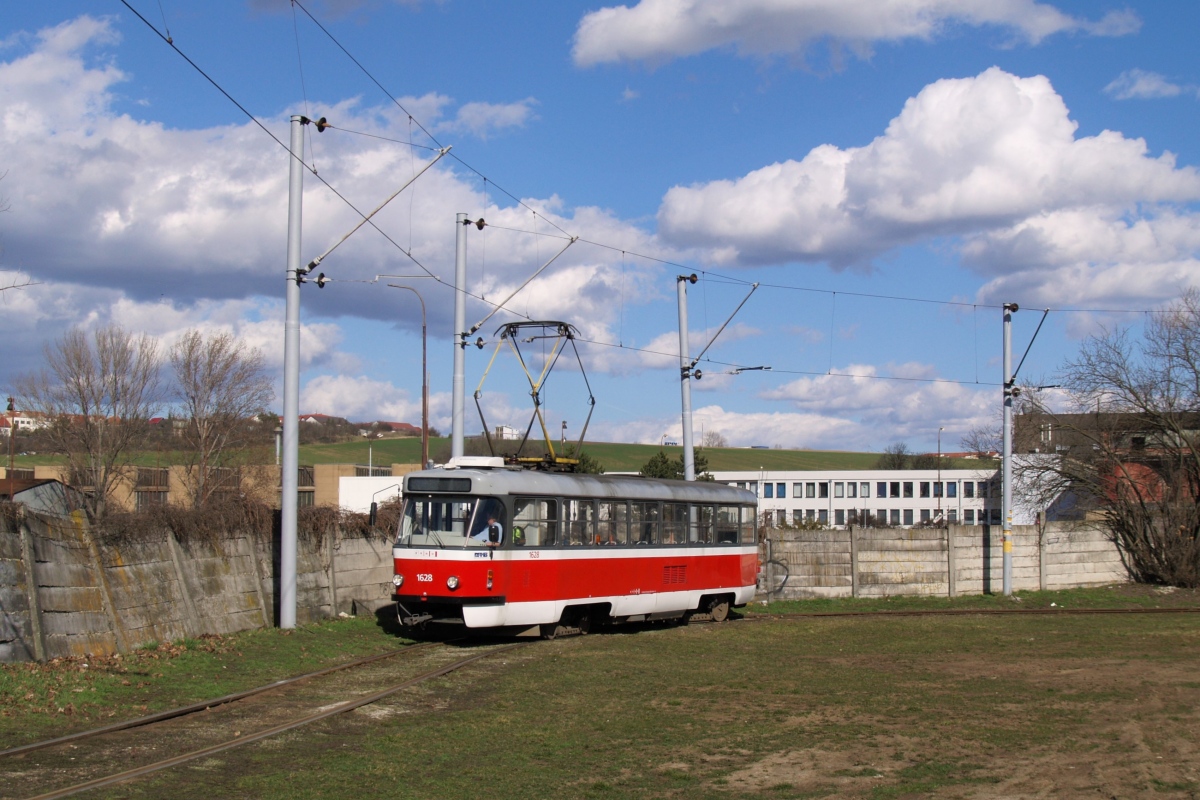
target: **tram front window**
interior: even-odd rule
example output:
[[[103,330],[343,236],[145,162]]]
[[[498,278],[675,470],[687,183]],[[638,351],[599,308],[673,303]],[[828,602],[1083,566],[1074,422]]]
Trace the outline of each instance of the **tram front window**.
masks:
[[[398,532],[397,545],[407,547],[465,549],[507,544],[504,509],[503,504],[496,499],[467,497],[453,498],[440,497],[436,498],[408,497],[405,501]]]

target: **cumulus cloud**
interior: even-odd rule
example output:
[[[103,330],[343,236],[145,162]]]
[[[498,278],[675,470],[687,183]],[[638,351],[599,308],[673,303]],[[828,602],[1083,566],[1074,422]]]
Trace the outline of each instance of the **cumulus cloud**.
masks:
[[[1150,155],[1145,141],[1110,131],[1079,138],[1065,103],[1045,77],[1020,78],[994,67],[973,78],[938,80],[910,99],[881,136],[862,148],[817,147],[801,160],[773,164],[736,179],[669,189],[658,212],[660,233],[667,241],[706,245],[713,262],[731,265],[758,265],[791,261],[828,262],[836,268],[865,263],[882,253],[912,243],[948,236],[962,244],[969,263],[987,274],[997,269],[1054,284],[1061,298],[1104,298],[1119,278],[1076,284],[1080,271],[1120,270],[1111,246],[1141,253],[1151,284],[1143,287],[1147,294],[1164,296],[1179,288],[1160,281],[1177,273],[1170,260],[1189,260],[1196,254],[1195,220],[1187,205],[1200,199],[1200,175],[1194,166],[1177,166],[1173,154]],[[1109,248],[1081,233],[1087,227],[1106,230]],[[1066,273],[1033,275],[1056,258]],[[1146,241],[1148,232],[1157,235],[1157,255]]]
[[[804,377],[765,392],[763,397],[793,406],[796,413],[826,416],[854,425],[842,447],[856,447],[866,450],[878,450],[894,441],[930,439],[930,432],[944,426],[946,439],[950,441],[994,420],[1001,397],[996,389],[983,389],[938,379],[936,370],[928,364],[904,363],[878,368],[872,365],[852,364],[836,369],[832,375]],[[888,431],[890,438],[885,442],[877,439],[880,430]],[[815,447],[840,446],[825,440]]]
[[[1104,92],[1119,100],[1136,99],[1152,99],[1178,96],[1186,91],[1196,93],[1196,88],[1188,88],[1172,82],[1160,74],[1139,69],[1132,69],[1122,73],[1105,87]]]
[[[530,97],[513,103],[499,104],[483,102],[469,102],[458,108],[455,118],[438,125],[439,130],[468,132],[481,139],[487,139],[489,135],[509,128],[521,128],[536,118],[533,109],[538,103],[535,98]]]
[[[742,55],[761,56],[800,53],[820,39],[844,43],[853,51],[866,56],[872,44],[910,39],[931,40],[956,26],[993,27],[1032,45],[1049,36],[1066,32],[1115,37],[1135,32],[1141,23],[1131,11],[1110,12],[1097,21],[1068,15],[1049,4],[1026,0],[913,0],[909,2],[879,2],[875,0],[748,0],[732,3],[721,0],[643,0],[634,6],[607,7],[584,15],[576,30],[573,52],[575,63],[581,66],[627,61],[660,62],[721,48],[731,48]]]
[[[8,170],[3,189],[12,206],[4,239],[5,266],[42,282],[92,287],[101,304],[111,288],[142,304],[165,297],[218,301],[280,295],[287,216],[287,154],[253,123],[181,131],[114,112],[116,88],[128,77],[111,58],[94,59],[93,50],[117,39],[111,20],[84,16],[25,38],[9,49],[12,59],[0,63],[0,144]],[[599,208],[566,209],[559,198],[523,198],[539,215],[517,205],[498,205],[506,197],[443,160],[373,219],[381,232],[365,226],[322,263],[321,270],[334,280],[364,281],[381,274],[433,272],[450,283],[445,265],[454,263],[454,213],[465,209],[494,223],[539,234],[471,230],[471,269],[491,299],[517,286],[561,241],[547,238],[567,231],[668,259],[679,250],[660,246],[651,235]],[[320,176],[359,209],[372,209],[429,162],[431,152],[331,129],[321,134]],[[550,283],[563,290],[589,284],[628,288],[630,306],[643,301],[639,289],[660,268],[651,262],[622,258],[620,251],[577,244],[528,289],[546,296]],[[439,124],[480,134],[529,120],[535,100],[503,106],[469,102],[454,111],[454,101],[443,94],[401,98],[406,108],[436,129]],[[313,257],[338,240],[360,220],[358,213],[310,174],[305,176],[304,258]],[[333,283],[322,292],[304,290],[305,307],[316,314],[394,320],[395,293],[374,291],[352,283]],[[329,104],[311,103],[337,127],[394,139],[408,139],[408,118],[391,107],[366,107],[354,99]],[[445,324],[451,307],[449,288],[431,283],[426,294],[432,326]],[[620,304],[597,301],[586,311],[598,327],[618,324]],[[283,142],[288,139],[286,115],[263,121]],[[468,314],[479,319],[489,306],[472,298]],[[520,309],[537,305],[518,295]]]

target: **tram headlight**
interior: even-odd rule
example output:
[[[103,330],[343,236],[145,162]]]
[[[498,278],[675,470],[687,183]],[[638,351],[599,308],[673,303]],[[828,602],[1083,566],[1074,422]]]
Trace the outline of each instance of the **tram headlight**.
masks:
[[[452,591],[456,590],[459,585],[459,578],[456,576],[451,576],[447,578],[447,587]]]
[[[403,574],[394,574],[392,580],[393,585],[397,588],[402,587],[404,580]]]

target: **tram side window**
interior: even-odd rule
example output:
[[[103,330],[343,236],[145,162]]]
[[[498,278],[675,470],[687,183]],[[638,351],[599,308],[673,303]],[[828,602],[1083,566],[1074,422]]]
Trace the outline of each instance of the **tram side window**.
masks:
[[[658,540],[659,516],[658,504],[653,502],[631,504],[631,535],[636,544],[655,544]]]
[[[600,501],[597,505],[597,531],[599,543],[605,545],[623,545],[628,543],[628,526],[629,518],[627,502],[618,502]]]
[[[686,540],[686,529],[688,518],[688,506],[683,504],[664,503],[662,509],[662,544],[683,544]]]
[[[555,546],[557,538],[557,501],[552,499],[534,498],[516,498],[513,523],[513,541],[516,546],[541,547]]]
[[[739,519],[739,506],[721,506],[717,508],[716,523],[716,542],[721,543],[736,543],[739,537],[738,533]]]
[[[741,507],[740,535],[739,540],[744,543],[752,543],[757,541],[756,532],[756,509],[753,507]]]
[[[594,506],[591,500],[563,500],[564,513],[563,518],[566,526],[567,544],[574,546],[594,544],[596,535],[594,524]]]
[[[713,524],[714,516],[712,506],[693,506],[689,523],[690,528],[688,538],[689,542],[704,544],[710,544],[714,542],[714,531]]]

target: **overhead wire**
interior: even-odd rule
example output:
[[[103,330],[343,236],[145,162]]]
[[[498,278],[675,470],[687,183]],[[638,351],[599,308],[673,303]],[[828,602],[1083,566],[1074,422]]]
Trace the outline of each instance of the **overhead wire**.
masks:
[[[536,252],[541,237],[563,238],[621,253],[622,263],[622,288],[625,278],[626,256],[664,265],[685,269],[690,267],[673,260],[636,252],[597,241],[571,235],[551,218],[538,211],[455,153],[448,154],[465,168],[481,178],[485,187],[489,183],[519,206],[531,212],[534,220],[534,230],[529,232],[488,223],[488,227],[534,235]],[[338,49],[408,117],[410,128],[409,142],[402,142],[379,135],[333,126],[326,126],[349,133],[407,145],[411,148],[442,149],[440,141],[415,117],[402,104],[299,0],[291,0],[292,9],[299,8]],[[282,148],[290,153],[290,148],[285,144],[214,79],[174,44],[168,32],[165,36],[126,0],[120,0],[125,6],[247,117]],[[971,307],[977,317],[978,307],[1002,308],[996,305],[861,292],[841,291],[845,295],[869,299],[924,303],[948,306]],[[821,375],[879,380],[895,380],[966,384],[971,382],[948,379],[925,379],[858,375],[832,372],[832,341],[833,331],[831,327],[830,369],[825,373],[779,369],[774,371],[782,374]],[[428,276],[443,285],[450,286],[413,255],[411,245],[407,250],[369,219],[370,225]],[[1067,313],[1163,313],[1162,309],[1120,309],[1052,308],[1049,310]],[[761,288],[831,294],[835,304],[838,291],[776,283],[759,282]],[[359,216],[365,216],[356,206],[318,173],[315,166],[304,165],[307,170]],[[704,274],[707,280],[749,285],[752,281],[712,272]],[[524,314],[488,301],[483,297],[456,287],[451,287],[471,297],[524,318],[531,319],[527,310]],[[618,344],[580,339],[596,345],[651,353],[655,352],[623,345],[623,334]],[[418,144],[412,140],[411,129],[414,124],[436,147]],[[562,235],[537,230],[539,218]],[[299,49],[298,26],[294,17],[294,25]],[[975,385],[992,385],[985,382],[981,384],[976,374]],[[411,200],[410,196],[410,241],[411,237]],[[622,289],[622,331],[623,327],[623,293]],[[301,80],[303,85],[303,70],[301,62]],[[976,351],[978,334],[976,321]],[[673,357],[678,354],[659,354]],[[835,323],[831,313],[831,326]],[[976,372],[979,367],[976,355]]]
[[[292,9],[293,29],[296,47],[298,71],[305,111],[305,116],[311,118],[312,116],[308,101],[306,85],[304,74],[302,49],[300,43],[298,23],[294,5]],[[317,171],[315,159],[315,148],[314,137],[307,137],[314,173]]]
[[[223,96],[292,158],[300,161],[301,165],[340,200],[396,249],[403,254],[431,279],[495,308],[504,310],[529,320],[527,315],[488,300],[467,290],[456,287],[433,272],[412,253],[397,242],[311,166],[304,161],[303,154],[297,154],[219,83],[176,45],[171,38],[161,32],[127,0],[119,1],[148,28],[161,39]],[[297,6],[304,10],[301,5],[293,0]],[[420,121],[413,119],[419,128]]]

